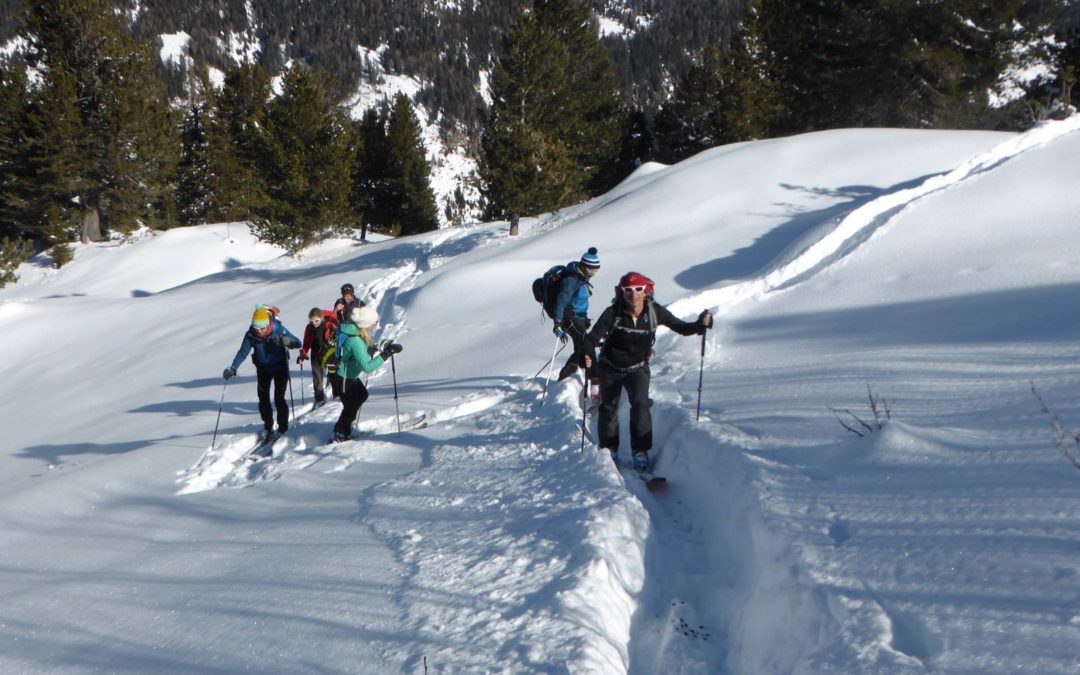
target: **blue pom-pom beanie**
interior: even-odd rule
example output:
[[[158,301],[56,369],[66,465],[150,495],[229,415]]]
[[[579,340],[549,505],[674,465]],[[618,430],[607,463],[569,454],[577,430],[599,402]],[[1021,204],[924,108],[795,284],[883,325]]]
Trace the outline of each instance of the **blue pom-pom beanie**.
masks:
[[[586,253],[581,256],[580,263],[586,268],[595,270],[600,268],[600,260],[597,253],[597,248],[591,246]]]

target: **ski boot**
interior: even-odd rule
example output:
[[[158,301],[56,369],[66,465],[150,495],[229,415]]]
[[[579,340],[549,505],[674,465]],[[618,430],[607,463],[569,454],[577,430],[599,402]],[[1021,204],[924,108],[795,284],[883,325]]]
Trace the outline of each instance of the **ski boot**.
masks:
[[[632,465],[634,470],[640,473],[648,473],[651,469],[651,464],[646,452],[642,452],[638,453],[634,453],[632,459]]]

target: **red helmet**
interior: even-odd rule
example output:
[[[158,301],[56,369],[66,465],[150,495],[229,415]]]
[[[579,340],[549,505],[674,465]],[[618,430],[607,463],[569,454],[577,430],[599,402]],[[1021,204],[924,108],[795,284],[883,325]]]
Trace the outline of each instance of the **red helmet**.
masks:
[[[649,278],[637,272],[628,272],[621,277],[617,289],[617,293],[623,293],[622,289],[626,287],[635,287],[640,286],[644,287],[644,294],[651,297],[654,292],[654,282]]]

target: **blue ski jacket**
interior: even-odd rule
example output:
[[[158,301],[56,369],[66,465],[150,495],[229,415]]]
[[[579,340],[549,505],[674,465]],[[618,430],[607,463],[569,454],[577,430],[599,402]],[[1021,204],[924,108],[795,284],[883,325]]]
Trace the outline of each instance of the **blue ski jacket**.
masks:
[[[571,318],[586,318],[589,305],[589,299],[592,293],[592,287],[586,276],[582,272],[577,261],[568,263],[565,267],[568,272],[562,278],[553,309],[553,315],[557,323],[564,319]]]
[[[252,360],[256,368],[263,371],[273,373],[289,369],[289,359],[288,348],[299,348],[302,342],[289,331],[276,319],[272,319],[273,330],[265,337],[258,335],[252,327],[245,333],[240,347],[231,365],[234,371],[253,350]]]

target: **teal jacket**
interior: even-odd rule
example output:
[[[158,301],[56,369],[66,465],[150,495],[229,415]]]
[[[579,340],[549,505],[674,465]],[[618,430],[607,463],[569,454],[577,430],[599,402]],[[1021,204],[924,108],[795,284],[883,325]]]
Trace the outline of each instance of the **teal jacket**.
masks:
[[[341,356],[338,366],[338,372],[346,379],[358,379],[360,372],[371,373],[384,364],[382,356],[373,356],[369,351],[369,346],[359,334],[357,326],[349,321],[341,325],[339,339],[343,341],[341,347]]]

